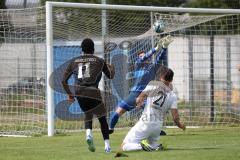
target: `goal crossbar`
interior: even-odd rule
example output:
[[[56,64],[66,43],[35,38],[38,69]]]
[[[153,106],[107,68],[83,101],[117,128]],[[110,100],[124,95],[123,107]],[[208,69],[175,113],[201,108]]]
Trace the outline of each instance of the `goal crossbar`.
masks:
[[[222,14],[220,13],[227,14],[240,14],[240,10],[238,9],[228,9],[204,8],[189,8],[171,7],[162,7],[146,6],[142,6],[124,5],[116,5],[102,4],[98,4],[80,3],[75,3],[57,2],[46,2],[46,5],[49,5],[53,7],[63,7],[82,8],[94,9],[111,10],[131,10],[144,11],[163,12],[168,12],[187,13],[203,13]]]

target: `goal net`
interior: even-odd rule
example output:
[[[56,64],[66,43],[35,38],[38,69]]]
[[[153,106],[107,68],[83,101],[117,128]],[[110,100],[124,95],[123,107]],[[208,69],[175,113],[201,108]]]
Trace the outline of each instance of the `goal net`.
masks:
[[[28,135],[41,133],[45,131],[47,126],[46,120],[46,102],[45,104],[46,88],[46,46],[45,12],[45,8],[34,8],[32,9],[27,9],[23,10],[19,9],[5,10],[0,10],[0,89],[0,135]]]
[[[63,74],[69,59],[82,54],[80,45],[82,40],[88,36],[95,41],[95,54],[103,58],[108,62],[115,65],[116,72],[114,80],[109,80],[104,76],[99,86],[108,111],[108,118],[115,110],[118,102],[128,96],[129,91],[138,77],[134,77],[134,64],[136,60],[138,51],[148,51],[164,36],[169,34],[174,37],[174,42],[168,47],[168,55],[161,63],[170,67],[175,73],[173,82],[174,90],[178,97],[178,106],[181,118],[187,126],[210,126],[214,127],[239,125],[240,117],[240,73],[237,69],[237,65],[240,64],[240,21],[240,14],[212,14],[210,10],[203,13],[192,11],[195,13],[167,12],[146,7],[137,9],[133,6],[106,7],[101,9],[101,5],[61,3],[51,3],[51,9],[39,8],[20,10],[8,10],[1,11],[1,31],[2,43],[0,48],[1,52],[1,76],[0,87],[1,95],[0,134],[32,134],[46,132],[49,108],[47,110],[47,105],[51,104],[55,111],[51,115],[54,125],[55,132],[70,131],[77,131],[84,128],[83,119],[84,115],[76,101],[72,105],[66,101],[67,97],[61,83]],[[133,110],[126,113],[120,119],[116,127],[128,127],[133,125],[138,119],[141,114],[141,110]],[[164,31],[156,34],[152,27],[154,22],[160,20],[164,21],[165,26]],[[169,114],[165,122],[165,126],[175,126]],[[98,128],[99,124],[96,120],[94,127]],[[44,36],[47,31],[49,37]],[[74,83],[71,78],[69,84]],[[45,18],[47,12],[49,17]],[[21,14],[21,19],[17,17]],[[44,82],[48,79],[49,83]]]

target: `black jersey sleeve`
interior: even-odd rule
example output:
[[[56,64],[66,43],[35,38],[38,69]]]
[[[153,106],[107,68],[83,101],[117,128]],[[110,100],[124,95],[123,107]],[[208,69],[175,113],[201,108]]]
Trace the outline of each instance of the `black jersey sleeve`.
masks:
[[[106,64],[108,63],[104,62],[103,71],[103,72],[109,79],[113,79],[115,74],[115,69],[114,65]]]

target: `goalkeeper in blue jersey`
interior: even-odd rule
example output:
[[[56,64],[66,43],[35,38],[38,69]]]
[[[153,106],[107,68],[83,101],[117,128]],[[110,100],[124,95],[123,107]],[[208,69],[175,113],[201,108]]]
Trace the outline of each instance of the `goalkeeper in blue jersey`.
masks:
[[[157,46],[146,53],[142,52],[139,52],[137,61],[136,61],[135,65],[135,69],[134,76],[136,79],[135,83],[133,87],[130,91],[130,93],[128,97],[127,97],[119,103],[118,104],[116,108],[118,108],[116,110],[111,117],[110,121],[110,125],[109,132],[111,135],[114,131],[114,128],[118,121],[119,117],[125,113],[127,111],[129,111],[135,108],[136,104],[136,99],[145,88],[148,83],[155,78],[155,76],[161,64],[161,60],[166,56],[167,52],[167,48],[169,44],[173,41],[172,37],[169,35],[159,40]],[[157,53],[156,56],[154,63],[149,62],[149,61],[154,53]]]

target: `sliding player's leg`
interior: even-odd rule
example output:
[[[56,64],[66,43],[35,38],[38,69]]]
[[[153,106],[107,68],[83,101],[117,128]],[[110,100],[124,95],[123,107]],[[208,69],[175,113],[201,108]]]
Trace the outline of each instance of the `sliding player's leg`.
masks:
[[[124,143],[123,141],[121,148],[122,146],[122,151],[133,151],[142,150],[142,147],[140,143]]]
[[[151,138],[153,137],[149,138],[148,137],[148,142],[150,147],[154,150],[163,151],[161,150],[166,150],[167,149],[167,145],[165,143],[161,143],[160,145],[159,141],[159,137],[161,136],[158,136],[158,138]]]
[[[124,151],[130,151],[139,150],[143,150],[143,148],[141,144],[141,141],[147,138],[149,134],[149,130],[147,130],[147,127],[141,122],[137,122],[134,127],[132,127],[128,133],[123,141],[122,146],[121,144],[121,149]]]
[[[148,142],[152,149],[156,150],[156,148],[157,150],[160,145],[158,142],[160,138],[160,132],[162,131],[158,130],[160,131],[156,131],[151,134],[148,138],[148,140],[147,138]]]
[[[159,144],[160,134],[161,136],[160,132],[162,132],[161,129],[163,127],[159,126],[157,128],[157,125],[154,125],[152,128],[152,132],[151,134],[147,139],[148,142],[150,147],[154,150],[165,150],[167,146],[165,145],[167,144]]]
[[[137,96],[141,93],[137,92],[131,92],[130,95],[119,103],[116,110],[111,117],[110,122],[110,127],[109,132],[111,135],[114,131],[114,129],[118,121],[120,116],[121,116],[127,111],[129,111],[135,108],[136,104],[136,100]]]

